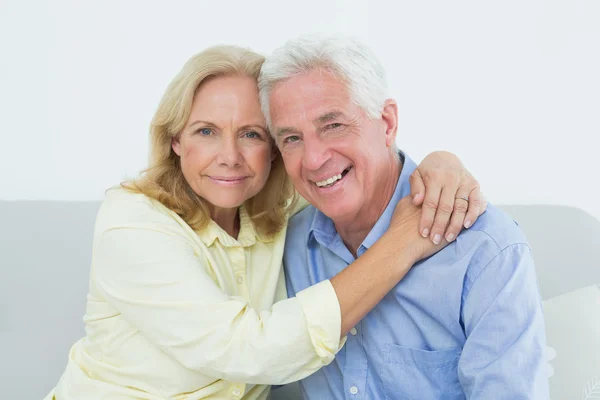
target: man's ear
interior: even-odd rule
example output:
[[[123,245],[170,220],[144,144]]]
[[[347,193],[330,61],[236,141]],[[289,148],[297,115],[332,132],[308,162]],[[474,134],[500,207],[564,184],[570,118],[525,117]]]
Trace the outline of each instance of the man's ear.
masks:
[[[181,156],[181,148],[179,136],[178,136],[171,138],[171,146],[174,152],[179,156]]]
[[[385,102],[382,114],[382,119],[385,124],[385,141],[387,147],[391,147],[395,142],[397,134],[398,122],[398,110],[397,103],[393,99],[389,99]]]

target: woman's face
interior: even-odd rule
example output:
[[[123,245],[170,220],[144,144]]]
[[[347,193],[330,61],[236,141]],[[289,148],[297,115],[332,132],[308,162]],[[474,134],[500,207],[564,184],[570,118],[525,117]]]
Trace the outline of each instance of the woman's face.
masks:
[[[276,155],[260,107],[256,81],[250,77],[234,76],[223,76],[209,79],[200,85],[195,95],[190,116],[181,134],[172,140],[172,148],[180,158],[183,175],[193,191],[216,207],[223,209],[237,208],[263,188],[269,176],[272,161]]]

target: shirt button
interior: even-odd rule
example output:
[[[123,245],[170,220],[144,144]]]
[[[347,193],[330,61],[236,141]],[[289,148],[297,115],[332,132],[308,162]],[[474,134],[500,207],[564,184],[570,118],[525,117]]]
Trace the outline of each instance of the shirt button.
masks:
[[[352,336],[353,334],[353,336],[357,335],[357,329],[355,328],[351,328],[350,332]]]
[[[235,388],[233,391],[233,395],[237,397],[239,397],[241,394],[241,390],[239,388]]]
[[[358,392],[358,388],[355,386],[351,386],[349,390],[352,395],[356,395]]]
[[[244,278],[242,276],[238,276],[236,280],[239,285],[240,283],[240,285],[244,282]]]

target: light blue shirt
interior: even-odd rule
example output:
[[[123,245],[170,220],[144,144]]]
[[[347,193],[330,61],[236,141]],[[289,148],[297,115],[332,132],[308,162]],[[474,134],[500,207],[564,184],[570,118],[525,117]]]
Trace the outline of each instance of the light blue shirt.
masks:
[[[348,335],[348,340],[332,363],[300,382],[306,399],[508,399],[548,399],[548,381],[545,371],[545,334],[541,302],[530,248],[522,232],[511,218],[490,204],[487,210],[470,229],[463,231],[454,242],[433,256],[416,264],[401,281]],[[336,275],[355,260],[338,235],[331,220],[313,207],[309,207],[290,220],[284,257],[288,295],[293,296],[301,290]],[[359,256],[381,237],[388,227],[396,204],[401,198],[410,194],[409,176],[417,166],[407,156],[391,201],[358,250]]]

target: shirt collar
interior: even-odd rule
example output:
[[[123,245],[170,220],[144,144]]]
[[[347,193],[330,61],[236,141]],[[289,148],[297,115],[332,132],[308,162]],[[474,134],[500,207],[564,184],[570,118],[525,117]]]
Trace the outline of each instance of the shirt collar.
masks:
[[[328,217],[317,209],[308,232],[307,244],[312,240],[316,240],[323,245],[328,246],[336,236],[337,234],[333,221]]]
[[[230,247],[238,247],[236,246],[248,247],[254,245],[257,240],[263,242],[269,242],[273,240],[273,236],[271,235],[263,234],[257,231],[244,205],[239,207],[240,229],[237,240],[232,237],[218,225],[215,221],[211,219],[206,227],[196,232],[200,238],[207,247],[212,246],[217,238],[223,246]]]
[[[374,244],[383,234],[388,229],[395,207],[399,201],[410,193],[410,188],[409,177],[416,168],[416,164],[407,156],[403,152],[399,151],[399,156],[403,166],[393,194],[387,206],[359,248],[358,254],[360,255]],[[338,235],[332,220],[317,209],[308,232],[307,245],[312,240],[316,240],[321,244],[328,247]]]

